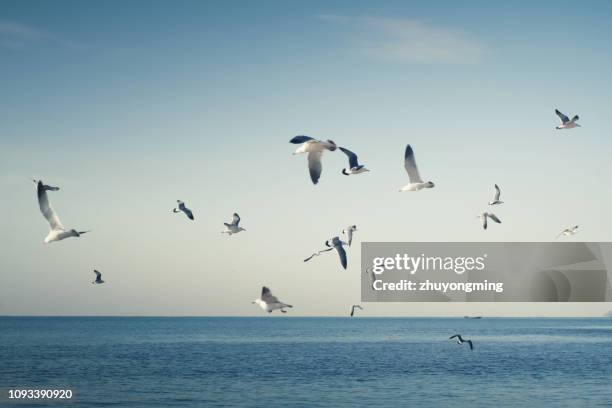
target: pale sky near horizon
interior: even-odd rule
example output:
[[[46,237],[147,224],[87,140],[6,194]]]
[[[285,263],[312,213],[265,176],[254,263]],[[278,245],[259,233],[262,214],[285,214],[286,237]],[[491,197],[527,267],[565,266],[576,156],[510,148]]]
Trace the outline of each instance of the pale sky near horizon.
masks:
[[[612,102],[612,59],[611,34],[612,3],[604,1],[493,2],[317,1],[45,2],[0,0],[0,184],[4,234],[0,238],[0,315],[38,314],[85,315],[263,315],[251,302],[266,284],[282,300],[295,305],[291,316],[344,315],[360,297],[360,241],[552,241],[561,229],[578,224],[581,232],[570,240],[612,241],[612,219],[605,214],[612,199],[612,187],[605,180],[612,170],[608,115]],[[534,315],[601,316],[612,308],[611,304],[366,304],[363,316],[444,315]],[[342,152],[325,153],[320,185],[310,183],[305,156],[293,156],[289,139],[298,133],[331,140],[356,152],[372,172],[348,178],[339,173],[348,164]],[[83,237],[43,246],[49,226],[38,210],[33,177],[62,188],[49,197],[65,226],[93,230]],[[305,263],[301,261],[349,223],[359,226],[345,272],[333,254]],[[423,178],[434,181],[436,188],[416,193],[397,193],[408,180],[402,164],[405,144],[412,144]],[[483,231],[476,217],[491,198],[495,182],[502,186],[505,204],[496,211],[504,223]],[[580,116],[581,128],[558,132],[554,108]],[[247,231],[230,238],[219,233],[237,210]],[[196,215],[193,223],[170,212],[177,199],[184,200]],[[107,285],[91,286],[93,268],[103,271]]]

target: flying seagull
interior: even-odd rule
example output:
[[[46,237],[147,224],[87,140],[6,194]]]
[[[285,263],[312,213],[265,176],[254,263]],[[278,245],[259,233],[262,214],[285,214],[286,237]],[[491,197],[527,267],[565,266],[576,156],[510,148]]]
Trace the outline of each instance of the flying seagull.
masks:
[[[363,308],[359,305],[352,305],[350,315],[350,317],[353,317],[356,307],[357,308],[361,310],[363,310]]]
[[[305,153],[308,153],[308,164],[310,176],[313,184],[317,184],[321,175],[322,169],[321,158],[325,149],[332,151],[336,151],[336,145],[332,140],[323,141],[317,140],[311,137],[302,135],[294,136],[290,141],[291,144],[301,144],[293,154],[294,155]]]
[[[105,283],[105,281],[101,279],[101,273],[98,271],[94,269],[94,271],[93,271],[96,275],[96,279],[90,283],[94,284],[100,284]]]
[[[575,122],[580,119],[578,115],[575,115],[570,121],[569,117],[564,114],[557,109],[555,109],[555,112],[562,122],[563,123],[555,128],[558,129],[569,129],[577,127],[578,127],[582,126],[578,124]]]
[[[358,163],[358,158],[356,154],[345,148],[339,146],[339,149],[347,155],[349,160],[349,168],[344,168],[341,173],[347,176],[353,174],[358,174],[371,171],[364,166]]]
[[[186,207],[184,202],[180,200],[177,200],[178,206],[178,208],[173,208],[173,213],[178,213],[182,211],[190,220],[194,220],[194,217],[192,211]]]
[[[281,313],[286,313],[285,308],[292,308],[293,306],[279,301],[277,297],[273,296],[269,288],[263,286],[261,296],[259,299],[256,299],[251,303],[259,305],[264,311],[270,313],[274,310],[280,309]]]
[[[399,190],[400,192],[405,191],[416,191],[420,190],[424,188],[434,188],[434,183],[430,181],[426,182],[422,180],[417,167],[416,164],[413,150],[410,145],[407,145],[405,152],[404,165],[409,177],[410,183]]]
[[[232,223],[224,223],[225,227],[226,227],[224,231],[221,232],[230,235],[238,233],[242,231],[247,231],[243,228],[238,226],[238,225],[240,221],[240,216],[236,213],[234,213]]]
[[[489,218],[493,221],[497,223],[501,223],[501,221],[495,214],[487,212],[485,212],[478,216],[482,221],[483,229],[487,230],[487,218]]]
[[[578,231],[578,225],[572,227],[564,229],[557,237],[558,238],[562,236],[568,236],[575,235]]]
[[[326,252],[336,249],[339,255],[341,265],[345,270],[347,267],[347,257],[346,252],[343,247],[346,243],[340,240],[340,238],[336,236],[331,239],[326,241],[325,245],[327,248],[314,253],[304,260],[304,262],[308,262],[310,260],[314,257]]]
[[[450,339],[457,338],[457,344],[463,345],[463,343],[468,343],[470,347],[470,350],[473,350],[473,344],[471,340],[466,339],[464,340],[460,334],[456,334],[448,338]]]
[[[34,180],[37,184],[37,194],[40,210],[49,223],[50,225],[50,231],[44,240],[44,243],[48,243],[65,239],[71,237],[78,237],[90,231],[78,231],[74,229],[67,230],[62,224],[57,214],[49,203],[47,191],[58,191],[60,187],[53,187],[46,185],[40,180]]]
[[[358,230],[357,229],[356,225],[351,225],[342,231],[342,233],[347,235],[348,241],[348,246],[351,246],[353,235],[354,232]]]
[[[490,206],[503,204],[503,201],[500,201],[500,189],[498,185],[496,183],[495,185],[495,189],[496,191],[495,196],[493,201],[489,202],[489,204]]]

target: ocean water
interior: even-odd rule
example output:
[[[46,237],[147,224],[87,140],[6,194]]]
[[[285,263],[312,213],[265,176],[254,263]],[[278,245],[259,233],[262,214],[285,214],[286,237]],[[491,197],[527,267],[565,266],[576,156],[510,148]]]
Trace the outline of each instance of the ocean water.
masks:
[[[0,406],[167,407],[263,406],[268,407],[412,406],[427,407],[507,407],[528,406],[583,407],[612,406],[612,319],[474,319],[452,318],[300,318],[267,316],[260,318],[204,318],[0,317]],[[74,394],[72,400],[8,400],[10,388],[29,389],[70,389]],[[476,349],[458,345],[447,338],[457,332],[473,340]]]

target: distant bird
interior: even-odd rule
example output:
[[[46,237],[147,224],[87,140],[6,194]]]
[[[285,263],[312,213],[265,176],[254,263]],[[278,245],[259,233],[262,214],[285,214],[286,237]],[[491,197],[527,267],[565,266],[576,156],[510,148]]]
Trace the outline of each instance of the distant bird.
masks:
[[[503,204],[503,201],[500,201],[500,189],[498,185],[496,183],[495,185],[495,189],[496,191],[495,196],[493,201],[489,202],[490,207],[491,206],[495,205],[499,205]]]
[[[343,234],[347,235],[347,240],[348,246],[351,246],[353,235],[353,233],[357,231],[357,229],[356,225],[352,225],[350,226],[349,226],[342,231]]]
[[[69,230],[64,227],[59,219],[58,215],[50,205],[48,198],[47,191],[58,191],[60,187],[53,187],[43,184],[43,182],[39,180],[34,180],[37,184],[37,194],[40,210],[49,223],[50,225],[50,231],[44,240],[44,243],[48,243],[65,239],[71,237],[77,237],[90,231],[78,231],[74,229]]]
[[[578,225],[572,227],[564,229],[561,233],[558,234],[557,239],[562,236],[568,236],[575,235],[578,231]]]
[[[487,218],[489,218],[493,221],[497,223],[501,223],[501,221],[495,214],[487,212],[485,212],[478,216],[482,221],[482,225],[485,230],[487,229]]]
[[[182,211],[190,220],[194,220],[194,217],[192,211],[186,207],[184,202],[180,200],[177,200],[178,205],[178,209],[176,208],[173,209],[173,213],[178,213]]]
[[[336,151],[336,145],[332,140],[322,141],[314,139],[308,136],[300,135],[291,139],[289,143],[302,145],[292,154],[295,155],[304,153],[308,153],[308,164],[310,176],[313,184],[317,184],[321,175],[322,169],[321,157],[325,149],[332,151]]]
[[[263,286],[261,296],[259,299],[255,299],[252,303],[260,306],[262,310],[266,311],[270,313],[274,310],[280,309],[281,313],[286,313],[285,308],[292,308],[293,306],[279,301],[277,297],[273,296],[269,288]]]
[[[98,271],[94,269],[94,271],[93,271],[96,275],[96,279],[90,283],[94,284],[100,284],[105,283],[105,281],[101,279],[101,273]]]
[[[374,273],[372,268],[369,267],[363,272],[369,275],[371,282],[370,288],[373,290],[375,290],[374,285],[374,283],[377,279],[377,275]]]
[[[224,223],[225,227],[226,227],[224,231],[221,232],[230,235],[238,233],[242,231],[246,231],[244,228],[240,227],[239,228],[240,216],[236,213],[233,214],[233,219],[232,223]]]
[[[342,174],[347,175],[358,174],[371,171],[364,166],[358,163],[358,158],[356,154],[345,148],[339,146],[339,149],[347,155],[349,160],[349,168],[345,168],[342,170]]]
[[[464,340],[460,334],[456,334],[448,338],[450,339],[457,338],[457,344],[462,345],[464,344],[462,343],[468,343],[471,351],[472,349],[473,351],[473,344],[471,340],[466,339]]]
[[[555,128],[558,129],[569,129],[577,127],[578,127],[582,126],[578,124],[575,122],[580,119],[578,115],[575,115],[570,121],[569,117],[562,113],[557,109],[555,109],[555,112],[562,122],[563,123]]]
[[[356,307],[357,308],[361,310],[363,310],[363,308],[359,305],[352,305],[350,315],[350,317],[353,317]]]
[[[313,257],[318,256],[323,253],[336,249],[339,255],[341,265],[345,270],[347,267],[347,257],[346,252],[343,247],[346,243],[340,240],[340,238],[336,236],[329,240],[325,241],[325,246],[329,248],[327,248],[314,253],[304,260],[304,262],[310,261]]]
[[[417,191],[426,188],[434,188],[434,183],[430,181],[426,182],[422,180],[417,167],[416,164],[413,150],[410,145],[406,146],[405,154],[404,165],[409,177],[410,183],[399,190],[400,192],[407,191]]]

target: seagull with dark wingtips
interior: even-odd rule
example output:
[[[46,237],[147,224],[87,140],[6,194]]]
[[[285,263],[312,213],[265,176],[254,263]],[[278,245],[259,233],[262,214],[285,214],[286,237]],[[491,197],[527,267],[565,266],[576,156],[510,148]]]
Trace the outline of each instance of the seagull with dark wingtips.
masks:
[[[46,185],[40,180],[34,180],[37,184],[37,194],[40,210],[43,215],[50,225],[50,231],[44,240],[44,243],[48,243],[65,239],[71,237],[78,237],[90,231],[78,231],[74,229],[66,229],[62,224],[57,214],[51,206],[49,202],[47,191],[58,191],[60,187],[54,187]]]
[[[194,220],[194,216],[191,210],[186,207],[184,202],[180,200],[177,200],[178,206],[178,208],[173,208],[173,213],[177,213],[182,212],[191,220]]]
[[[468,343],[471,351],[472,349],[473,351],[473,345],[472,341],[467,339],[463,339],[461,335],[460,334],[456,334],[448,338],[451,339],[456,338],[457,340],[457,344],[462,345],[464,344],[462,343]]]
[[[561,233],[558,234],[557,239],[562,236],[569,236],[577,234],[578,230],[578,225],[572,227],[564,229]]]
[[[503,203],[503,201],[500,201],[500,189],[498,185],[496,183],[495,185],[495,189],[496,191],[495,196],[493,201],[489,202],[489,206],[498,205],[504,204]]]
[[[294,155],[305,153],[308,153],[308,164],[310,176],[313,184],[317,184],[321,175],[322,169],[322,165],[321,160],[324,150],[335,151],[336,149],[336,144],[331,140],[323,141],[317,140],[311,137],[302,135],[294,136],[290,141],[291,144],[300,144],[293,154]]]
[[[346,252],[343,247],[343,246],[348,244],[339,239],[341,238],[336,236],[331,239],[326,241],[325,245],[327,248],[314,253],[304,260],[304,262],[310,261],[313,257],[318,256],[323,253],[331,251],[335,248],[338,253],[342,267],[345,269],[347,268],[347,256]]]
[[[270,313],[274,310],[279,309],[282,313],[286,313],[285,308],[292,308],[293,306],[282,302],[278,300],[278,298],[271,293],[270,289],[264,286],[262,289],[261,298],[256,299],[251,303],[257,304],[261,309]]]
[[[347,155],[349,162],[349,167],[342,170],[342,174],[347,175],[358,174],[371,171],[364,166],[358,163],[358,158],[356,154],[349,150],[340,146],[339,149]]]
[[[490,219],[495,222],[501,224],[501,221],[495,214],[487,212],[485,212],[480,215],[477,217],[481,219],[483,228],[484,229],[486,230],[488,225],[487,220],[488,219]]]
[[[350,317],[354,317],[353,316],[355,312],[355,308],[356,310],[357,308],[361,310],[363,310],[363,308],[359,305],[352,305],[350,315]]]
[[[226,233],[231,236],[232,234],[236,234],[242,231],[247,231],[243,228],[238,226],[241,219],[239,215],[236,213],[234,213],[232,223],[224,223],[225,227],[226,227],[224,231],[222,231],[222,233]]]
[[[348,246],[351,246],[353,235],[357,230],[357,229],[356,225],[351,225],[342,231],[343,234],[347,235],[348,241],[347,240]]]
[[[575,115],[570,121],[569,117],[564,114],[557,109],[555,109],[555,112],[562,122],[563,123],[555,128],[558,129],[569,129],[577,127],[581,127],[581,125],[580,125],[575,122],[579,120],[579,115]]]
[[[94,269],[93,273],[94,272],[96,276],[96,279],[90,283],[94,284],[102,284],[106,282],[100,277],[102,276],[100,272]]]
[[[411,146],[407,145],[405,150],[404,165],[409,177],[410,183],[399,190],[400,192],[407,191],[418,191],[425,188],[434,188],[434,183],[430,181],[424,183],[420,175],[416,164],[413,150]]]

